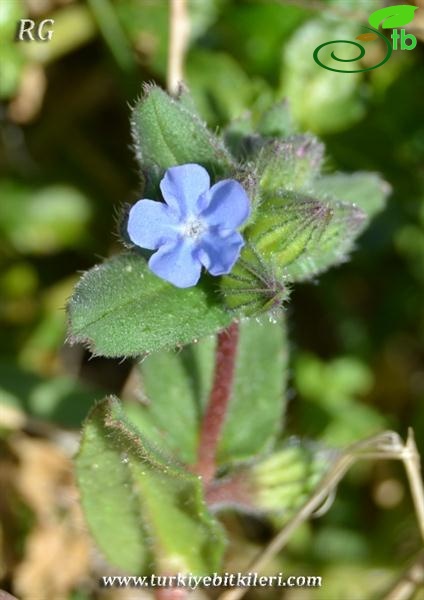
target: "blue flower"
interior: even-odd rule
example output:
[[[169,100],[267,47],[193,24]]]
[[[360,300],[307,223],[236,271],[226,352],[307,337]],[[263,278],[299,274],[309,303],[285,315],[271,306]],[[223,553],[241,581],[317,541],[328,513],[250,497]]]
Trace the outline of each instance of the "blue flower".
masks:
[[[244,243],[243,237],[236,229],[249,217],[250,207],[249,200],[242,186],[237,181],[230,179],[223,180],[210,187],[210,179],[206,170],[198,164],[186,164],[168,169],[160,183],[160,187],[165,203],[144,199],[138,201],[130,210],[128,221],[128,232],[130,240],[137,246],[151,250],[157,250],[149,260],[149,268],[158,276],[181,288],[194,286],[199,280],[202,266],[215,276],[229,273],[237,260]]]

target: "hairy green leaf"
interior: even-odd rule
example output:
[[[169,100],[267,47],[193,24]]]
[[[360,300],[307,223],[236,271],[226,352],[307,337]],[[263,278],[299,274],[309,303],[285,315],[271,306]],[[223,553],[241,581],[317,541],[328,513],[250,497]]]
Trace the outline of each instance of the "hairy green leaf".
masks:
[[[267,316],[260,319],[245,319],[240,324],[240,338],[236,361],[235,380],[219,450],[219,460],[221,464],[242,460],[253,456],[268,447],[275,439],[282,426],[285,401],[286,362],[288,354],[287,341],[282,316],[271,319]],[[196,462],[199,427],[212,383],[215,341],[212,337],[185,348],[179,353],[163,352],[147,357],[140,366],[145,397],[142,404],[128,403],[126,407],[127,414],[149,440],[158,442],[184,462],[192,464]]]
[[[305,135],[291,137],[284,140],[273,140],[265,145],[258,158],[258,170],[260,178],[260,189],[266,193],[274,193],[282,190],[297,191],[308,191],[312,181],[321,169],[324,155],[324,146],[314,136]]]
[[[344,261],[351,250],[355,240],[368,222],[366,213],[358,205],[338,201],[321,193],[322,199],[318,199],[290,191],[280,190],[263,200],[257,219],[253,224],[248,226],[244,233],[248,242],[232,272],[221,280],[221,287],[225,301],[228,307],[246,315],[257,314],[280,304],[288,295],[290,285],[295,282],[307,280]]]
[[[313,198],[290,191],[281,189],[263,199],[256,221],[244,231],[247,242],[233,271],[222,279],[221,287],[227,307],[247,315],[254,315],[279,305],[288,295],[291,281],[288,268],[312,248],[319,247],[319,240],[327,228],[333,213],[328,205]]]
[[[333,200],[352,203],[359,207],[371,218],[384,208],[385,201],[391,190],[390,186],[376,173],[358,172],[353,174],[337,173],[329,175],[324,175],[318,178],[313,184],[314,190],[320,197],[330,202]]]
[[[227,307],[236,313],[240,313],[246,316],[252,316],[279,306],[289,297],[289,290],[288,285],[277,277],[272,265],[264,260],[253,244],[247,243],[242,250],[241,255],[230,274],[221,278],[221,289]]]
[[[331,210],[327,205],[313,198],[284,190],[270,196],[261,204],[260,218],[246,230],[246,237],[255,247],[264,260],[271,265],[277,274],[281,274],[283,269],[306,251],[311,244],[318,243],[331,218]]]
[[[197,163],[205,167],[214,177],[224,175],[233,170],[234,166],[230,155],[221,140],[208,130],[197,114],[187,109],[187,102],[181,102],[172,98],[165,92],[156,86],[146,86],[142,97],[135,105],[132,111],[131,124],[137,159],[142,167],[146,172],[149,180],[156,180],[164,170],[172,166],[187,163]]]
[[[334,203],[329,208],[330,217],[319,239],[312,239],[304,253],[298,256],[296,260],[285,267],[285,275],[292,281],[303,281],[322,273],[332,266],[342,263],[347,259],[348,254],[352,251],[355,240],[364,228],[367,222],[365,213],[355,205],[340,202]]]
[[[76,459],[76,475],[81,494],[81,500],[86,519],[94,539],[108,560],[115,566],[136,574],[142,570],[150,559],[146,539],[143,521],[140,516],[140,503],[133,485],[131,475],[124,459],[123,448],[127,451],[128,443],[121,448],[118,440],[114,440],[113,422],[110,417],[110,410],[113,400],[107,400],[96,406],[88,417],[84,427],[80,449]],[[120,425],[118,420],[115,427]]]
[[[150,440],[155,441],[186,464],[195,464],[200,419],[211,385],[214,362],[215,337],[208,337],[195,344],[188,345],[180,351],[162,351],[148,356],[139,366],[143,393],[142,402],[127,402],[125,409],[129,417]]]
[[[86,343],[95,354],[113,357],[135,355],[183,345],[197,338],[214,333],[230,323],[231,317],[221,304],[218,294],[208,286],[209,281],[187,289],[179,289],[157,277],[149,270],[144,259],[136,253],[124,253],[113,258],[87,272],[80,280],[68,305],[71,341]]]
[[[102,552],[112,564],[128,572],[135,573],[145,572],[147,568],[158,574],[180,571],[189,571],[203,575],[218,569],[223,550],[223,536],[221,528],[205,508],[200,481],[197,477],[186,472],[159,453],[142,439],[137,431],[127,420],[118,401],[109,397],[95,407],[86,421],[80,450],[76,460],[77,476],[84,512],[91,531]]]

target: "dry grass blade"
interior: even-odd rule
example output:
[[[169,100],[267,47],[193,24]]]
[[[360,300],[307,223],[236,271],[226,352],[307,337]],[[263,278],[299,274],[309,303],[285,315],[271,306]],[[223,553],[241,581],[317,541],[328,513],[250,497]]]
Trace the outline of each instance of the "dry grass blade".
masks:
[[[322,480],[314,494],[300,509],[276,536],[262,553],[247,568],[246,572],[261,572],[265,565],[271,561],[284,547],[295,530],[318,510],[332,493],[351,466],[359,460],[383,460],[392,459],[401,460],[404,464],[408,479],[421,534],[424,542],[424,489],[421,475],[419,455],[417,451],[412,430],[410,428],[406,445],[397,433],[389,431],[351,445],[341,454],[327,474]],[[217,600],[240,600],[249,589],[239,588],[222,593]]]
[[[418,589],[424,587],[424,552],[421,552],[384,598],[384,600],[410,600]]]
[[[188,12],[186,0],[170,0],[170,32],[168,52],[167,81],[167,88],[169,93],[174,95],[178,93],[179,87],[183,80],[183,69],[185,53],[189,36],[189,25]]]

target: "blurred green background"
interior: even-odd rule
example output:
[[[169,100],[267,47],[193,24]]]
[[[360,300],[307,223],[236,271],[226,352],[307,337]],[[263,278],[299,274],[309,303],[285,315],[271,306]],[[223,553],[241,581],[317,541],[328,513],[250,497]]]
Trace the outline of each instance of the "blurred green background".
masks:
[[[131,147],[127,105],[137,97],[145,80],[165,85],[168,30],[168,3],[164,0],[3,0],[0,9],[1,176],[0,181],[0,446],[2,451],[0,516],[1,520],[0,587],[16,593],[21,600],[82,600],[94,598],[147,598],[146,593],[101,590],[95,582],[108,568],[92,555],[73,486],[70,458],[76,446],[78,428],[90,405],[106,391],[119,393],[128,383],[131,363],[91,358],[82,348],[65,346],[66,320],[64,305],[80,273],[119,248],[118,225],[123,206],[138,199],[141,187]],[[327,170],[379,171],[393,189],[388,206],[362,237],[350,261],[310,284],[296,287],[288,311],[291,344],[290,399],[286,421],[287,434],[319,440],[339,447],[384,429],[394,429],[402,435],[413,425],[420,452],[424,453],[424,5],[407,29],[419,39],[414,51],[397,51],[381,69],[355,75],[341,75],[319,68],[312,60],[312,50],[324,40],[354,38],[372,11],[385,5],[384,1],[271,1],[189,0],[191,30],[185,76],[198,108],[209,125],[221,127],[251,111],[258,116],[276,100],[288,98],[295,122],[301,129],[317,134],[327,143]],[[269,573],[322,574],[325,583],[322,590],[250,591],[246,598],[282,598],[290,600],[362,600],[381,597],[421,545],[406,481],[398,463],[376,462],[355,468],[341,485],[332,509],[322,518],[300,528],[282,556],[268,566]],[[232,539],[226,570],[240,571],[273,534],[279,524],[229,515],[226,520]],[[15,43],[14,36],[18,18],[55,19],[51,42]],[[367,52],[366,65],[376,64],[382,51],[378,44]],[[413,597],[424,599],[422,588]]]

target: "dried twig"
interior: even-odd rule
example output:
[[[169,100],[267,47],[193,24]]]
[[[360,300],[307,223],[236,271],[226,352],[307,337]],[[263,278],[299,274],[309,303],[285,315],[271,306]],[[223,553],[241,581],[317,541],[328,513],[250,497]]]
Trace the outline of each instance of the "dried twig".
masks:
[[[368,459],[394,459],[401,460],[404,464],[410,487],[421,535],[424,542],[424,491],[420,468],[420,460],[415,444],[413,433],[410,428],[406,445],[397,433],[389,431],[349,446],[339,457],[319,485],[313,496],[308,500],[277,535],[260,555],[254,559],[253,563],[248,567],[247,572],[260,572],[269,561],[282,550],[297,527],[313,515],[322,505],[326,499],[334,490],[351,466],[359,460]],[[222,593],[218,600],[239,600],[248,591],[245,587]],[[395,597],[389,600],[399,600]]]
[[[415,440],[412,428],[409,428],[407,442],[401,458],[405,467],[406,473],[408,478],[409,484],[422,539],[424,540],[424,492],[423,483],[421,475],[421,470],[420,457],[415,442]]]
[[[168,56],[167,77],[167,88],[169,93],[176,94],[183,79],[183,70],[184,58],[189,36],[189,22],[187,6],[187,0],[169,0],[170,4],[170,18],[169,25],[170,29],[169,36]]]
[[[418,589],[424,586],[424,552],[421,552],[389,592],[385,595],[384,600],[410,600]]]

